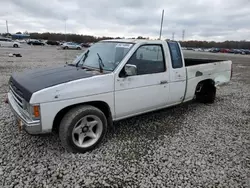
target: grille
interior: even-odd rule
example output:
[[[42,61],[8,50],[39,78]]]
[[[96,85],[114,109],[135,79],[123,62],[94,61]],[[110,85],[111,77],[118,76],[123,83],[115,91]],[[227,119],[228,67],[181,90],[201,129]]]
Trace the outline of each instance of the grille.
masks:
[[[11,80],[10,85],[10,90],[14,99],[19,106],[23,109],[24,109],[24,100],[22,96],[22,92],[16,87],[15,86]]]

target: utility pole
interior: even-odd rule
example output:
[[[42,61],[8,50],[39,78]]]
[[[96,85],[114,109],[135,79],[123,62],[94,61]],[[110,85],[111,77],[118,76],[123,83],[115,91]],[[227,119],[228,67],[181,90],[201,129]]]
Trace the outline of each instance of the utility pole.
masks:
[[[65,18],[65,29],[64,27],[65,31],[65,43],[67,41],[66,28],[66,22],[67,20]]]
[[[65,20],[65,29],[64,27],[65,31],[65,42],[67,42],[67,38],[66,29],[66,23],[67,19],[65,18],[64,22]],[[67,48],[65,51],[65,63],[67,64],[68,63],[67,60]]]
[[[173,32],[172,35],[172,40],[174,41],[175,36],[175,32]]]
[[[8,25],[8,21],[6,19],[6,25],[7,33],[9,33]]]
[[[185,30],[183,30],[182,33],[182,41],[186,40],[185,39]]]
[[[164,15],[164,8],[162,11],[161,24],[160,29],[160,33],[159,40],[161,40],[162,30],[163,23]]]

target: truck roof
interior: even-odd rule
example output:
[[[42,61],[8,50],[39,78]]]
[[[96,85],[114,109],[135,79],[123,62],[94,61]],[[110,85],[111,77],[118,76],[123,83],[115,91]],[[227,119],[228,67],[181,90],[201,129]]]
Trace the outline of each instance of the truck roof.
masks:
[[[107,39],[109,40],[104,40],[102,41],[114,42],[133,43],[140,43],[144,42],[148,43],[152,42],[153,43],[160,43],[164,41],[162,40],[157,40],[143,39]]]

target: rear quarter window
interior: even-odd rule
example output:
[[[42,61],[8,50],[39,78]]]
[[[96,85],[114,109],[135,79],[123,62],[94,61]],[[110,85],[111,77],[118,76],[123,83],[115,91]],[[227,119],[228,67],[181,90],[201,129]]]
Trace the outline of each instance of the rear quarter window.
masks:
[[[177,42],[167,42],[169,47],[170,53],[171,54],[172,66],[174,69],[178,68],[182,68],[183,66],[182,57],[181,52],[179,46]]]

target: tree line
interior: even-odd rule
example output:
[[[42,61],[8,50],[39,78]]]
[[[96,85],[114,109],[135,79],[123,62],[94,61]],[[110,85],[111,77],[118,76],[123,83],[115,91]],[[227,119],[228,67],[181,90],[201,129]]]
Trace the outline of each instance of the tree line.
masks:
[[[79,43],[88,43],[96,42],[101,40],[110,39],[121,39],[121,37],[104,37],[106,36],[101,37],[97,37],[89,35],[70,34],[54,33],[30,33],[30,37],[33,39],[53,40],[58,41],[71,41]],[[183,47],[198,48],[220,48],[239,49],[250,49],[250,41],[226,41],[222,42],[208,41],[197,41],[193,40],[191,41],[180,41],[180,42]],[[149,39],[148,37],[138,36],[137,39]]]
[[[51,40],[56,41],[70,41],[80,43],[88,43],[97,42],[101,40],[112,39],[123,39],[120,37],[105,37],[107,36],[97,37],[89,35],[71,34],[65,34],[67,35],[60,33],[51,33],[47,32],[49,33],[28,33],[30,34],[30,38],[33,39]],[[146,39],[145,37],[139,36],[136,38],[141,39]]]
[[[80,43],[91,43],[107,39],[121,39],[121,37],[104,37],[106,36],[101,37],[97,37],[89,35],[72,34],[54,33],[48,33],[50,32],[42,33],[35,32],[33,33],[29,33],[31,39],[51,40],[52,41],[70,41]],[[199,41],[194,40],[190,41],[180,41],[181,45],[181,46],[185,47],[196,48],[220,48],[239,49],[250,49],[250,41],[226,41],[222,42],[208,41]],[[138,36],[137,39],[149,39],[148,37]],[[21,34],[21,31],[16,33]],[[28,31],[23,33],[28,34]]]

